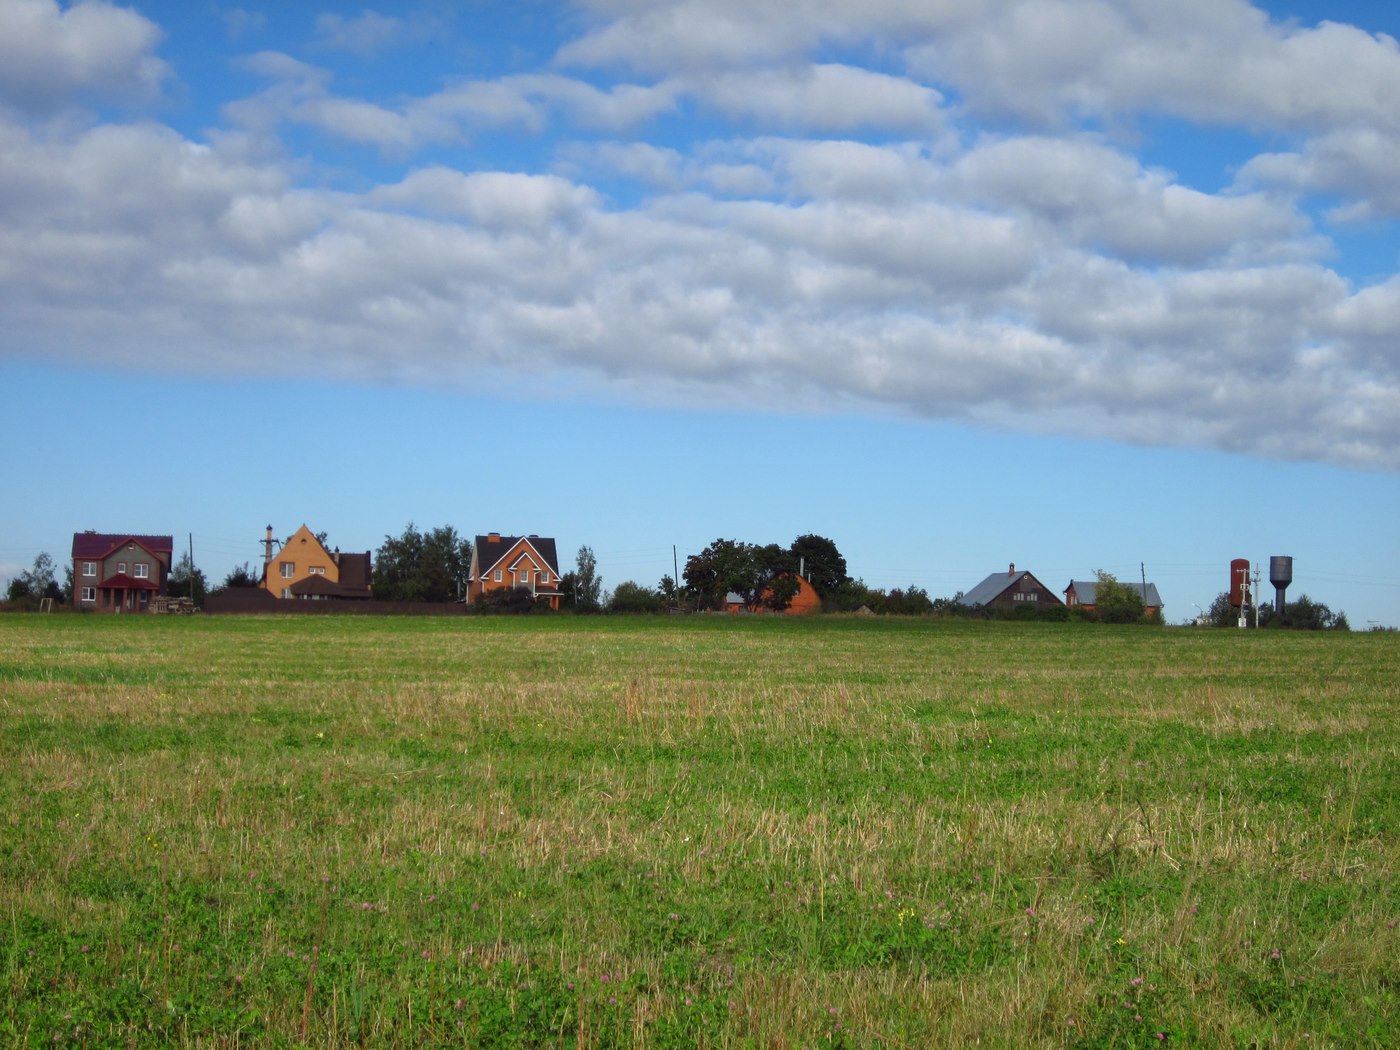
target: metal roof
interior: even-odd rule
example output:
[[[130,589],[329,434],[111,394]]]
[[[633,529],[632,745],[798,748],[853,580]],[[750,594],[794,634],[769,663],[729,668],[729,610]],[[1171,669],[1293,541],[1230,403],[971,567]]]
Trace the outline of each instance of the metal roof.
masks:
[[[1031,573],[1023,570],[1014,572],[1001,571],[991,574],[969,591],[964,594],[961,601],[964,606],[975,607],[986,605]]]
[[[133,541],[154,554],[171,554],[173,550],[173,537],[168,535],[108,534],[86,531],[73,534],[72,557],[86,559],[102,559],[126,542]]]
[[[1065,590],[1066,594],[1072,586],[1077,600],[1081,605],[1097,605],[1096,596],[1097,581],[1084,581],[1072,580],[1070,585]],[[1139,595],[1145,607],[1154,607],[1159,608],[1163,605],[1155,583],[1147,583],[1145,591],[1142,583],[1126,582],[1123,584]]]

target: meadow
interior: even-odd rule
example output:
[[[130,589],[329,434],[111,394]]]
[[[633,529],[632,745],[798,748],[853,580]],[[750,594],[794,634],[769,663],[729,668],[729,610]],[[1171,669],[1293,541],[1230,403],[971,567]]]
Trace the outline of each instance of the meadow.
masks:
[[[1400,1009],[1400,636],[868,619],[588,619],[188,618],[0,616],[0,1044],[39,1047],[918,1047],[1395,1046]]]

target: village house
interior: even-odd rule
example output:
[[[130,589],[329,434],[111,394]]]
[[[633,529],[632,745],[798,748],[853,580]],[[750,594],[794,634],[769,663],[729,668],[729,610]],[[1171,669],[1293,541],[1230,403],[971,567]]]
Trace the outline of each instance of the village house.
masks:
[[[371,596],[372,565],[370,553],[341,553],[338,548],[330,552],[304,523],[275,553],[272,526],[267,526],[262,588],[278,599],[321,600],[368,600]]]
[[[960,598],[961,604],[971,609],[995,609],[1000,612],[1013,613],[1018,609],[1029,608],[1039,611],[1057,607],[1063,607],[1064,603],[1051,591],[1028,571],[1018,571],[1013,562],[1006,572],[992,573]]]
[[[1078,609],[1090,615],[1095,611],[1097,602],[1097,581],[1072,581],[1065,590],[1065,604],[1072,609]],[[1161,610],[1162,602],[1155,583],[1128,583],[1122,584],[1142,598],[1145,615],[1150,619],[1155,618]]]
[[[467,598],[468,603],[474,602],[480,595],[501,589],[526,588],[538,599],[546,599],[551,609],[558,610],[562,594],[559,588],[560,578],[555,539],[534,535],[515,537],[492,533],[476,536],[472,551]]]
[[[822,605],[820,596],[808,581],[800,575],[792,574],[798,585],[798,590],[781,614],[795,616],[816,614],[821,612]],[[728,592],[725,601],[725,611],[734,614],[770,611],[761,604],[757,609],[752,609],[745,605],[742,596],[734,592]],[[770,592],[764,591],[763,600],[768,598]]]
[[[74,534],[72,548],[74,606],[79,609],[106,612],[149,611],[155,597],[166,594],[173,553],[173,537],[169,535],[104,534],[89,530]]]

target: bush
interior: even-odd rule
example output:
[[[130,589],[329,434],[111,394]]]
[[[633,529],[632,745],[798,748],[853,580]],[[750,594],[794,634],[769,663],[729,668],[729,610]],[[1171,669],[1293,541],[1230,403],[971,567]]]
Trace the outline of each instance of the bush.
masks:
[[[552,611],[547,598],[536,598],[535,594],[527,587],[504,588],[483,592],[476,597],[472,607],[474,612],[489,615],[521,615]]]
[[[633,581],[627,581],[618,585],[612,594],[608,607],[608,612],[616,614],[651,614],[661,612],[665,606],[665,601],[660,593]]]

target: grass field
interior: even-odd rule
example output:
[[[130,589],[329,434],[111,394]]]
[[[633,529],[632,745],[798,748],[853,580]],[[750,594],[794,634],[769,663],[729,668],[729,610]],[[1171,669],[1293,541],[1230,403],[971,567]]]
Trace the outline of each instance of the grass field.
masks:
[[[1400,636],[849,619],[188,619],[0,616],[0,1046],[878,1047],[989,1046],[1395,1046],[1400,1035]]]

